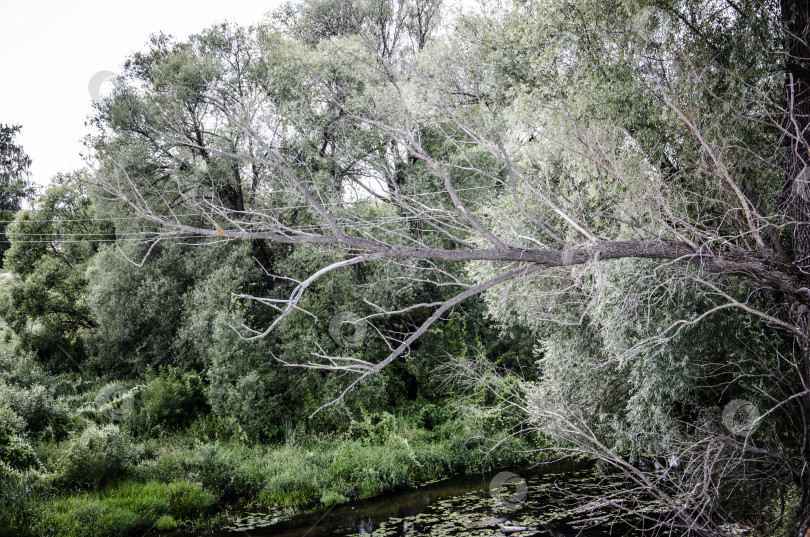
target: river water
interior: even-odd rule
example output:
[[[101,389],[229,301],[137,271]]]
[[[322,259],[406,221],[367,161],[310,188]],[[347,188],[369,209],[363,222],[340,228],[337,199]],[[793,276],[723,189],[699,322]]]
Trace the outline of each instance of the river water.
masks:
[[[457,477],[368,500],[330,508],[322,508],[281,521],[266,513],[245,513],[231,528],[214,533],[215,537],[341,537],[356,536],[379,537],[416,537],[420,536],[445,537],[594,537],[635,535],[626,526],[605,524],[597,527],[582,528],[563,516],[566,506],[570,504],[569,493],[598,494],[600,483],[593,471],[585,467],[559,463],[537,468],[520,468],[509,471]],[[499,490],[496,483],[507,481]]]

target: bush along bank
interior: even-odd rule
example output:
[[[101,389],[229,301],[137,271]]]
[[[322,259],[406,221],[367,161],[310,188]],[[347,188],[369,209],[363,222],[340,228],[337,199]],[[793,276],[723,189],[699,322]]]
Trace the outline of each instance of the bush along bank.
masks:
[[[320,433],[303,423],[284,425],[283,438],[266,444],[237,437],[205,405],[198,382],[174,373],[117,390],[119,397],[103,405],[97,401],[97,394],[110,392],[105,383],[77,378],[33,378],[20,384],[9,378],[0,381],[0,535],[91,537],[142,535],[146,530],[159,531],[226,526],[229,512],[262,508],[286,517],[307,508],[347,503],[457,474],[483,471],[527,462],[521,453],[542,446],[542,439],[510,440],[494,451],[486,431],[504,430],[503,418],[460,409],[459,403],[451,400],[438,404],[423,402],[392,412],[361,413],[341,432]]]

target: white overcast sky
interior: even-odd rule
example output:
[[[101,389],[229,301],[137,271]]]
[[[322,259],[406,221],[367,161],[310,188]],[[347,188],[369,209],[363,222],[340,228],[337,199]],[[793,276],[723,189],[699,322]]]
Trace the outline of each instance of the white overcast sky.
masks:
[[[141,0],[137,2],[120,2],[93,0],[64,1],[0,0],[0,124],[22,124],[22,132],[17,139],[33,161],[32,174],[35,182],[46,185],[54,174],[82,167],[80,139],[88,132],[84,124],[92,103],[88,88],[91,77],[100,71],[118,72],[126,57],[133,52],[145,49],[150,34],[162,31],[181,40],[217,22],[228,20],[243,24],[258,22],[270,11],[280,4],[280,0],[253,1],[233,0]]]

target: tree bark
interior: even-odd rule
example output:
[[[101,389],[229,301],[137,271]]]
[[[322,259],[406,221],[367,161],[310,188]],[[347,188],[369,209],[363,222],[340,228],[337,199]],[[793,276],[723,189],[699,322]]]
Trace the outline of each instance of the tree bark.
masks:
[[[792,240],[794,265],[804,275],[810,274],[810,190],[807,179],[810,162],[810,152],[805,134],[810,126],[810,46],[808,42],[808,24],[810,20],[810,2],[806,0],[782,0],[781,5],[787,52],[785,90],[787,116],[785,120],[787,131],[791,133],[787,175],[790,213],[793,221]],[[804,429],[801,440],[800,456],[803,463],[801,473],[796,479],[800,491],[800,500],[793,533],[795,537],[810,537],[810,468],[807,463],[810,459],[810,394],[806,394],[799,399],[801,416]],[[810,384],[810,342],[805,338],[796,342],[801,356],[801,383],[798,387],[805,391]],[[793,302],[792,310],[797,328],[804,334],[810,335],[810,311],[806,305]]]

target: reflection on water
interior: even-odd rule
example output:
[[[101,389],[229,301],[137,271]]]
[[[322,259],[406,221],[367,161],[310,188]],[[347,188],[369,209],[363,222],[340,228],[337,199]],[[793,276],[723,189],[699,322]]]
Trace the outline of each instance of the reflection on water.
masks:
[[[627,530],[616,526],[584,530],[567,525],[562,517],[567,501],[567,491],[598,493],[600,485],[590,469],[569,465],[555,464],[533,469],[518,469],[513,471],[525,480],[528,487],[524,498],[507,483],[502,490],[503,495],[496,500],[489,489],[490,481],[499,472],[484,475],[456,477],[421,487],[351,504],[322,509],[262,528],[253,529],[260,521],[261,513],[245,518],[236,527],[239,532],[217,532],[218,537],[230,537],[247,534],[253,537],[341,537],[364,535],[376,537],[423,536],[446,537],[572,537],[577,535],[589,537],[630,535]],[[504,497],[511,500],[504,503]]]

